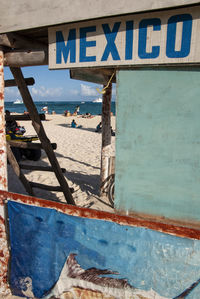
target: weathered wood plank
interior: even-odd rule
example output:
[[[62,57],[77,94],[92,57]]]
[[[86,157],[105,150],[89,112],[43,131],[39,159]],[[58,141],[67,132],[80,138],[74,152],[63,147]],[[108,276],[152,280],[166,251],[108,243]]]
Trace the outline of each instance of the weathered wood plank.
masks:
[[[102,139],[101,160],[101,188],[100,186],[101,195],[106,191],[106,187],[108,176],[109,159],[110,155],[111,145],[111,115],[110,117],[111,107],[112,87],[112,83],[110,83],[108,87],[105,89],[105,93],[103,94],[102,111]]]
[[[21,169],[31,170],[40,171],[47,171],[52,172],[54,171],[52,167],[47,166],[31,165],[20,164],[22,163],[19,164]],[[61,168],[62,172],[65,173],[66,171],[66,169],[65,168]]]
[[[55,186],[42,184],[35,182],[30,182],[31,187],[33,188],[37,188],[45,190],[52,191],[63,192],[62,189],[62,187],[60,186]],[[70,192],[73,193],[74,191],[74,189],[72,188],[70,188]]]
[[[55,186],[42,184],[34,182],[30,182],[31,187],[33,188],[37,188],[46,190],[51,191],[56,191],[60,192],[58,191],[62,192],[62,190],[61,186]]]
[[[13,169],[15,173],[21,181],[29,195],[34,195],[34,193],[30,184],[21,170],[18,163],[15,158],[14,154],[13,154],[9,144],[7,142],[7,154],[8,160]]]
[[[0,159],[1,163],[0,172],[0,189],[5,190],[7,190],[7,170],[6,163],[7,159],[6,154],[6,147],[5,128],[5,123],[4,114],[1,112],[4,111],[4,70],[3,72],[4,63],[3,65],[4,55],[2,49],[0,49],[0,112],[1,110],[0,117]]]
[[[20,34],[16,33],[10,33],[6,34],[1,34],[0,37],[0,45],[14,49],[27,49],[31,50],[35,49],[39,50],[47,50],[48,47],[47,44],[41,42],[36,39],[30,38],[28,38]]]
[[[24,80],[24,78],[20,68],[9,67],[17,84],[25,105],[27,109],[32,120],[32,123],[35,130],[42,144],[42,146],[46,153],[54,171],[58,181],[60,184],[66,200],[69,204],[75,205],[75,203],[71,193],[67,182],[63,175],[59,164],[53,151],[52,146],[50,146],[50,142],[47,136],[46,135],[44,128],[42,124],[36,108],[33,102],[32,98]]]
[[[9,79],[11,80],[7,80],[3,81],[5,82],[5,87],[12,87],[17,86],[17,85],[14,79]],[[35,83],[35,82],[34,78],[30,77],[31,78],[25,78],[26,85],[34,85]]]
[[[27,149],[43,149],[43,147],[41,143],[36,143],[28,142],[20,141],[8,140],[10,141],[6,141],[11,145],[9,146],[15,147]],[[57,148],[57,144],[55,143],[51,143],[52,149],[56,150],[55,149]]]
[[[16,67],[30,66],[43,65],[48,65],[48,51],[45,51],[42,50],[38,51],[26,51],[22,52],[18,51],[14,51],[5,53],[4,64],[5,66]]]
[[[7,121],[12,120],[14,120],[19,121],[17,120],[24,121],[30,121],[31,119],[29,115],[30,114],[23,114],[19,115],[15,115],[5,116],[5,120]],[[45,120],[46,118],[45,114],[43,113],[41,114],[39,114],[40,120]]]
[[[87,82],[91,82],[99,84],[107,84],[108,81],[112,75],[114,71],[114,69],[112,68],[103,68],[99,69],[85,68],[81,69],[70,69],[70,78],[78,80],[86,81]],[[112,80],[112,83],[116,83],[116,77],[114,76]]]

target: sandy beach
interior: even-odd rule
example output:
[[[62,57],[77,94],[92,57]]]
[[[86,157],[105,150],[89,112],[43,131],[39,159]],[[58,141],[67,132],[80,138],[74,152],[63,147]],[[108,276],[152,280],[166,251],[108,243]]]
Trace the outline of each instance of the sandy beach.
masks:
[[[41,122],[50,141],[57,144],[57,148],[55,151],[56,156],[61,167],[66,169],[65,176],[69,186],[74,188],[73,197],[77,206],[107,211],[112,211],[109,201],[105,198],[100,198],[99,194],[100,188],[100,172],[101,150],[101,133],[96,133],[95,129],[97,125],[101,120],[101,116],[95,116],[91,118],[84,118],[80,116],[74,116],[66,117],[62,115],[46,115],[46,120]],[[22,170],[28,180],[44,184],[57,186],[58,183],[54,173],[48,172]],[[17,193],[26,194],[27,193],[10,165],[8,165],[8,191]],[[62,192],[51,192],[34,188],[35,196],[40,198],[59,201],[66,202]],[[41,160],[35,162],[35,161],[24,160],[22,164],[32,164],[36,165],[49,166],[49,162],[45,152],[43,150]],[[25,127],[26,131],[25,135],[36,135],[35,131],[30,121],[19,121],[20,125]],[[72,119],[75,119],[76,123],[82,127],[80,128],[72,128],[70,126]],[[115,137],[112,137],[112,146],[111,151],[112,155],[115,155]],[[115,129],[115,117],[111,116],[111,124],[114,131]]]

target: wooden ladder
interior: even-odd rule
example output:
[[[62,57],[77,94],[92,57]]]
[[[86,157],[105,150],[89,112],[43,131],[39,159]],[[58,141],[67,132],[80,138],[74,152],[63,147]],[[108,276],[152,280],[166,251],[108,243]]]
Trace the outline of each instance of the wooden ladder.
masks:
[[[62,173],[66,170],[62,168],[61,169],[54,152],[56,145],[51,143],[46,134],[36,107],[32,99],[31,95],[27,86],[27,80],[23,76],[21,69],[17,67],[9,67],[12,73],[23,100],[28,112],[34,128],[41,143],[41,144],[11,141],[7,142],[7,151],[8,159],[16,174],[19,178],[24,186],[29,195],[35,196],[33,188],[40,188],[45,190],[54,191],[62,191],[68,204],[76,205],[72,196],[72,189],[70,189],[66,180]],[[50,167],[27,165],[19,164],[12,153],[11,146],[28,148],[35,149],[43,149],[46,153],[48,158],[51,165]],[[22,171],[22,169],[36,170],[45,171],[49,171],[54,172],[57,179],[59,183],[59,186],[52,186],[41,184],[34,182],[28,181]]]

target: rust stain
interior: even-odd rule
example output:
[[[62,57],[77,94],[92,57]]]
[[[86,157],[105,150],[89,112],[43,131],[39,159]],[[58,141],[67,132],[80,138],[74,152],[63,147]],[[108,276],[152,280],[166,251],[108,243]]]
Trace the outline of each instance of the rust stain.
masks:
[[[11,292],[9,288],[8,281],[7,273],[8,269],[9,253],[7,242],[7,239],[5,225],[5,221],[3,217],[1,215],[0,218],[0,294],[2,295],[6,295],[11,294]]]
[[[200,240],[200,227],[189,227],[173,224],[144,219],[140,219],[139,217],[133,216],[131,217],[122,215],[114,214],[107,212],[99,211],[85,208],[81,208],[74,206],[62,203],[45,200],[29,196],[25,196],[20,194],[10,193],[6,191],[0,191],[0,204],[6,199],[17,200],[15,201],[21,202],[27,204],[34,205],[42,207],[51,208],[55,209],[60,212],[66,213],[70,215],[75,216],[86,218],[98,219],[102,220],[111,221],[117,223],[121,225],[127,225],[131,226],[142,227],[181,237]]]
[[[7,181],[5,177],[0,176],[0,181],[1,189],[3,187],[5,190],[7,187]],[[1,167],[2,167],[2,166],[1,165]]]
[[[1,215],[0,217],[0,224],[4,224],[5,222],[5,221]]]
[[[7,160],[6,153],[6,142],[5,129],[4,110],[4,77],[3,58],[4,56],[2,51],[0,51],[0,176],[1,174],[0,181],[0,189],[2,189],[6,190],[7,188],[7,175],[6,158]]]
[[[173,235],[180,237],[188,238],[200,240],[200,226],[195,228],[187,227],[179,225],[173,224],[164,223],[147,219],[139,219],[139,217],[133,216],[128,216],[113,214],[112,213],[77,207],[63,203],[55,202],[32,197],[0,190],[0,206],[4,206],[7,200],[13,200],[17,202],[42,207],[50,208],[55,209],[59,212],[67,213],[69,215],[93,219],[98,219],[107,221],[111,221],[117,223],[121,225],[126,225],[138,227],[143,227],[154,230]],[[0,294],[6,294],[10,292],[7,280],[8,263],[9,257],[9,252],[8,248],[6,235],[5,222],[4,218],[0,216]]]

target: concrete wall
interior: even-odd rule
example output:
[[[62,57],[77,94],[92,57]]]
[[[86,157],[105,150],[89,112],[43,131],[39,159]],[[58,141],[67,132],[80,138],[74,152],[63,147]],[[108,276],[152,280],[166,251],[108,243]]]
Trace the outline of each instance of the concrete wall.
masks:
[[[116,182],[115,205],[117,209],[131,212],[144,213],[150,215],[155,215],[182,220],[200,220],[200,201],[199,197],[200,189],[200,124],[199,120],[200,104],[199,100],[200,88],[200,69],[168,70],[158,70],[151,70],[118,71],[117,107]]]
[[[59,24],[103,17],[122,14],[146,11],[193,4],[200,2],[196,0],[144,0],[140,1],[136,0],[124,0],[120,1],[116,0],[109,1],[103,0],[83,0],[67,0],[69,1],[61,0],[54,1],[38,0],[28,0],[30,1],[22,0],[8,0],[3,2],[2,0],[0,12],[0,33],[8,32],[45,26],[49,26]]]

